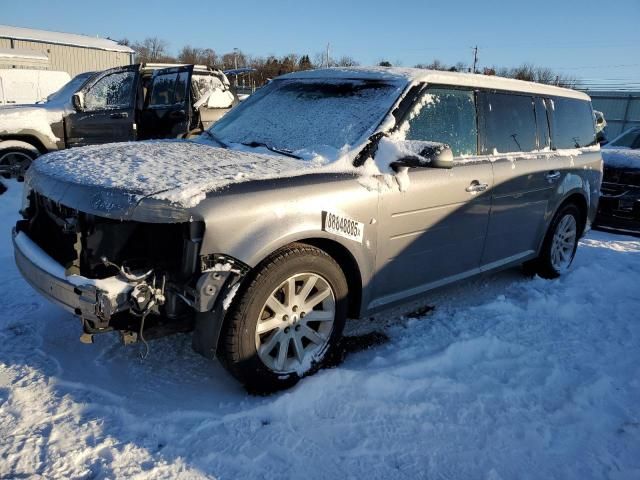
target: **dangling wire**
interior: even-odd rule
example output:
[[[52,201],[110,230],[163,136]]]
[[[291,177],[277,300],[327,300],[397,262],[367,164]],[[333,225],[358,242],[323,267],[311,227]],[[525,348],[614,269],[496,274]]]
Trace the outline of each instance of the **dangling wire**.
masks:
[[[144,347],[144,352],[141,352],[140,355],[141,360],[145,360],[147,357],[149,353],[149,347],[147,342],[144,337],[143,333],[146,316],[148,315],[149,311],[150,310],[147,310],[142,314],[141,319],[139,333],[138,335],[141,342],[143,343]]]

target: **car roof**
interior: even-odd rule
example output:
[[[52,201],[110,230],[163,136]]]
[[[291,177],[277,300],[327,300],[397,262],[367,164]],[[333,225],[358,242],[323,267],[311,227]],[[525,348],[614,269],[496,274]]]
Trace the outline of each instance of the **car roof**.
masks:
[[[345,79],[384,80],[402,82],[407,84],[424,83],[483,88],[549,96],[554,96],[572,98],[589,101],[590,97],[585,93],[570,89],[537,83],[489,75],[454,72],[413,68],[385,67],[337,67],[332,68],[294,72],[279,78],[322,79]]]

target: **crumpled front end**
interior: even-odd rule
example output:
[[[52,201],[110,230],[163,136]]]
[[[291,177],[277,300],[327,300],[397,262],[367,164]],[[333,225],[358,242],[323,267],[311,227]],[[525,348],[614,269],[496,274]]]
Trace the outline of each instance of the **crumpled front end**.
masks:
[[[22,212],[23,219],[16,224],[13,235],[16,264],[25,278],[38,292],[80,318],[83,326],[82,340],[89,342],[96,333],[119,331],[126,344],[175,332],[192,330],[198,313],[211,313],[224,299],[224,295],[242,276],[245,266],[217,255],[201,255],[200,249],[205,223],[193,220],[167,223],[149,222],[116,219],[85,212],[69,207],[32,189],[28,188]]]

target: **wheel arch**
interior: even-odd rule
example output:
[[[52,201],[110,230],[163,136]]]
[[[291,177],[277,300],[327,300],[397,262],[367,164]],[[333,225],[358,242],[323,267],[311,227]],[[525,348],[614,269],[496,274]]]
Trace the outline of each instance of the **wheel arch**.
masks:
[[[29,135],[8,135],[0,137],[0,150],[7,148],[23,148],[31,150],[40,155],[48,152],[48,149],[44,145],[37,137]]]
[[[324,251],[336,261],[346,278],[349,289],[348,306],[348,314],[349,318],[358,318],[360,315],[362,300],[362,289],[363,281],[361,271],[355,258],[349,250],[340,243],[332,239],[315,237],[315,238],[300,239],[297,243],[302,243],[310,245]]]

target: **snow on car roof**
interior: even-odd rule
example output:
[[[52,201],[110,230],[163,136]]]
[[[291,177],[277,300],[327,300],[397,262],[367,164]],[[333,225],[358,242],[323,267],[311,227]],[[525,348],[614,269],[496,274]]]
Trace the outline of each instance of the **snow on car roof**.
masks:
[[[297,72],[286,75],[280,78],[320,78],[376,80],[403,81],[408,84],[421,83],[441,84],[493,89],[542,95],[566,97],[589,101],[590,97],[585,93],[570,89],[537,83],[495,76],[476,74],[412,68],[386,67],[338,67],[332,68]]]
[[[47,43],[67,45],[92,48],[101,50],[133,53],[132,48],[119,44],[111,39],[93,37],[84,35],[49,31],[18,27],[4,25],[0,25],[0,38],[7,38],[34,41]]]

